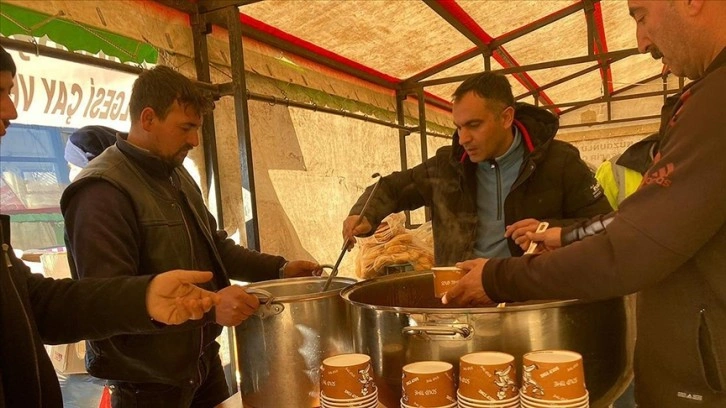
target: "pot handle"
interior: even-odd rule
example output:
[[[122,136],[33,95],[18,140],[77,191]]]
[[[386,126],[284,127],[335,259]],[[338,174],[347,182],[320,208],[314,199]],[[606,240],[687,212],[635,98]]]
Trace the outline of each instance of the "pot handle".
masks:
[[[332,271],[334,268],[335,267],[331,264],[323,264],[319,266],[323,269],[322,270],[321,275],[318,276],[322,277],[326,277],[330,274],[326,274],[325,272],[325,269],[329,269]]]
[[[282,313],[284,310],[284,305],[281,303],[273,302],[274,298],[270,292],[262,289],[250,288],[246,288],[244,292],[257,297],[260,302],[260,306],[254,314],[262,319]]]
[[[458,326],[436,325],[434,326],[407,326],[402,329],[402,334],[407,335],[425,335],[430,337],[451,336],[459,335],[463,339],[467,339],[474,334],[471,326]]]

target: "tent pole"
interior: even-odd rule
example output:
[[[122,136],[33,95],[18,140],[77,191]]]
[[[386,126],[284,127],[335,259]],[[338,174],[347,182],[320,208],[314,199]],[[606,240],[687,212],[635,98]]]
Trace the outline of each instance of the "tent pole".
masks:
[[[216,133],[213,112],[208,112],[204,117],[202,128],[202,142],[204,151],[206,182],[207,193],[214,188],[215,205],[217,222],[220,228],[224,229],[223,206],[220,186],[219,167],[216,144]],[[209,62],[207,38],[207,34],[211,33],[211,24],[205,22],[207,21],[198,12],[190,15],[193,36],[194,58],[197,79],[202,82],[211,83],[211,78],[209,66]]]

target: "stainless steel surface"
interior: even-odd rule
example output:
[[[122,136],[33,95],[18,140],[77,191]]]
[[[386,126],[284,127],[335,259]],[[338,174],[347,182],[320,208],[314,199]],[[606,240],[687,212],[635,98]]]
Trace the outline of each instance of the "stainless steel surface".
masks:
[[[329,290],[320,292],[326,280],[318,277],[305,277],[261,282],[248,285],[246,290],[251,293],[269,292],[269,296],[261,307],[270,306],[260,315],[253,315],[236,328],[237,344],[241,370],[241,393],[245,405],[257,408],[271,408],[290,407],[303,408],[319,406],[319,370],[322,360],[329,356],[353,351],[349,311],[350,306],[338,295],[342,289],[354,283],[354,279],[337,277],[333,279]]]
[[[388,394],[390,402],[400,397],[401,367],[410,362],[426,360],[439,360],[451,362],[457,368],[459,357],[470,352],[486,350],[502,351],[514,355],[520,366],[522,355],[532,350],[549,349],[565,349],[577,351],[583,355],[586,380],[593,408],[607,407],[625,388],[632,376],[632,351],[634,343],[634,315],[629,297],[590,302],[574,301],[508,303],[506,307],[460,308],[447,307],[433,296],[433,276],[431,272],[412,272],[385,276],[357,283],[342,291],[341,295],[351,306],[355,351],[371,355],[376,376],[379,380],[379,395]]]

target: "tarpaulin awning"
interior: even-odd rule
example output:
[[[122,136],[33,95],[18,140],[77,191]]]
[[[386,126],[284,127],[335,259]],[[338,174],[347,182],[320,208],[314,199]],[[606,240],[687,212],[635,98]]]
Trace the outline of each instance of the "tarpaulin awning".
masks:
[[[85,51],[95,55],[102,52],[106,55],[118,58],[123,63],[135,63],[139,64],[148,63],[155,64],[158,59],[158,52],[155,48],[148,44],[100,29],[76,22],[61,15],[52,16],[32,10],[14,5],[3,3],[0,6],[0,34],[7,37],[15,35],[26,35],[35,38],[41,38],[46,36],[52,41],[65,47],[71,51]]]

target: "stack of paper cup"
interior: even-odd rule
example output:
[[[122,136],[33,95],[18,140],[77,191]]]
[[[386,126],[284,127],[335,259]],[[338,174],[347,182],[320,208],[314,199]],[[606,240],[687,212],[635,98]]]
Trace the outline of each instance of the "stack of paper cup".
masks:
[[[327,358],[322,362],[320,384],[320,402],[322,408],[341,408],[345,407],[366,408],[373,408],[378,407],[378,391],[373,376],[373,372],[370,361],[370,356],[362,354],[343,354]]]
[[[579,353],[565,350],[543,350],[527,353],[523,357],[522,385],[520,391],[521,404],[523,408],[589,408],[589,396],[586,388],[582,357]]]
[[[516,383],[517,378],[514,357],[508,354],[499,352],[478,352],[465,355],[460,358],[459,373],[458,403],[460,408],[517,408],[520,402],[518,387]]]
[[[423,361],[409,364],[403,367],[401,408],[453,408],[457,407],[456,392],[456,386],[451,363],[439,361]]]

